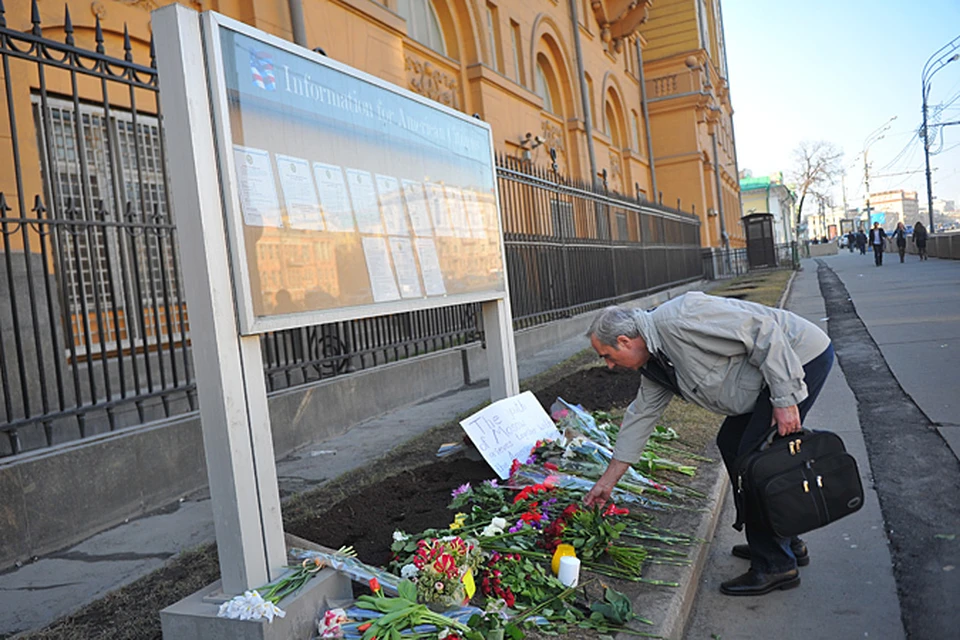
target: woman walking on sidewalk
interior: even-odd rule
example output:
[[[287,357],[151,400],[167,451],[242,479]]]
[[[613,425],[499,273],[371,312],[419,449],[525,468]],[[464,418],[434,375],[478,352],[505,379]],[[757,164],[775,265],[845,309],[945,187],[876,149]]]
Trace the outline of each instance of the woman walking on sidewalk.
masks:
[[[920,259],[925,261],[927,258],[926,248],[927,240],[927,231],[921,221],[919,221],[914,225],[913,240],[917,248]]]
[[[893,233],[892,236],[895,241],[899,253],[900,263],[903,263],[906,249],[906,231],[903,222],[899,222],[896,229]]]

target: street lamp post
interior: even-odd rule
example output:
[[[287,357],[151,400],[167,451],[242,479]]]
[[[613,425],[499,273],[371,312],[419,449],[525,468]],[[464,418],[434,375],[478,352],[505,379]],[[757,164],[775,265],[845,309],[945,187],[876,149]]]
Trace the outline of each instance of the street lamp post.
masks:
[[[885,137],[885,133],[890,127],[892,122],[897,119],[896,114],[890,118],[882,125],[872,132],[865,138],[862,152],[864,163],[864,181],[866,196],[866,203],[867,225],[869,229],[871,222],[870,190],[869,181],[869,164],[868,157],[869,149],[872,145]]]
[[[932,55],[925,64],[922,71],[922,132],[925,161],[925,168],[928,208],[929,233],[935,233],[933,208],[932,187],[932,176],[929,153],[930,145],[928,126],[928,100],[932,77],[941,69],[948,64],[960,59],[960,53],[954,53],[960,46],[960,38],[959,36]]]

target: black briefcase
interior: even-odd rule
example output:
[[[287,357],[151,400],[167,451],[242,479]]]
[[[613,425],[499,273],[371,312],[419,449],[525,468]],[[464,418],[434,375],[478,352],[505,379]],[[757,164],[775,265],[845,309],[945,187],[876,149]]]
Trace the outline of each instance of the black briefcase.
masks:
[[[765,522],[778,536],[791,537],[821,527],[859,510],[863,504],[863,490],[856,461],[846,450],[840,437],[831,432],[806,430],[778,439],[775,427],[758,449],[745,454],[736,461],[737,476],[735,490],[738,516],[736,528],[741,530],[744,518]]]

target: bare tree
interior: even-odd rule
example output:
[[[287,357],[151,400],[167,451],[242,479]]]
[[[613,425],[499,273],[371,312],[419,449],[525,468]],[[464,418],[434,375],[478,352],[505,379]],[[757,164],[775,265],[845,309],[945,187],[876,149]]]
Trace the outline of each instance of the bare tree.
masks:
[[[799,227],[802,219],[801,215],[805,199],[808,194],[815,196],[823,196],[842,171],[842,162],[843,152],[832,143],[821,140],[819,141],[802,141],[793,151],[794,167],[790,175],[795,187],[800,193],[796,223]]]

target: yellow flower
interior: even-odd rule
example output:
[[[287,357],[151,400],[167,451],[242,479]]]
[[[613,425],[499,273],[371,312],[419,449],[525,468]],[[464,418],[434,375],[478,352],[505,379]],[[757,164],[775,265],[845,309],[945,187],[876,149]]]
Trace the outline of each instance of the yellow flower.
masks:
[[[452,524],[449,527],[450,530],[455,530],[463,527],[468,514],[461,513],[457,513]]]

